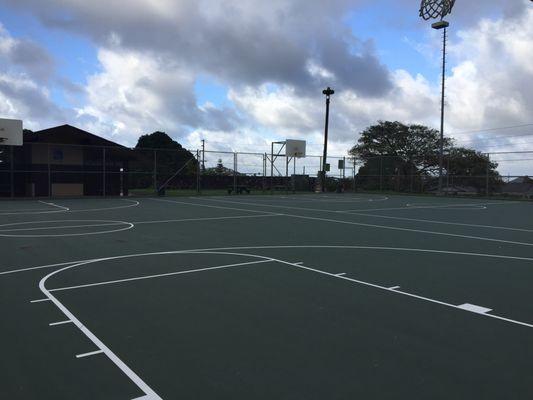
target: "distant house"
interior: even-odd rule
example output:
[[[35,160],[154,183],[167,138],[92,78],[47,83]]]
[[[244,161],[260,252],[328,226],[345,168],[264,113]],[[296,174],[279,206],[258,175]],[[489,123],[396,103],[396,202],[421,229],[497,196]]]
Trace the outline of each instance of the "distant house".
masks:
[[[127,168],[130,150],[123,146],[93,134],[70,125],[63,125],[35,132],[24,131],[23,146],[15,149],[14,166],[15,171],[14,184],[15,196],[88,196],[119,195],[127,186],[122,178],[122,185],[120,170]]]
[[[514,179],[503,185],[501,190],[503,194],[518,196],[527,197],[533,197],[533,179],[527,176],[522,176],[524,177],[519,177]]]

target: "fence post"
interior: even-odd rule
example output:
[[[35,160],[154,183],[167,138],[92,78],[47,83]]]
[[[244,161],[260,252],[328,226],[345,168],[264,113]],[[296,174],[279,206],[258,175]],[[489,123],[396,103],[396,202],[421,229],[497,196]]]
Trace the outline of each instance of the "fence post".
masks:
[[[158,195],[157,180],[157,151],[155,148],[153,151],[154,160],[153,177],[153,183],[155,195]]]
[[[10,146],[10,197],[13,198],[15,194],[14,189],[14,147],[12,146]]]
[[[236,189],[237,183],[237,154],[238,153],[234,152],[234,178],[233,187],[233,191],[236,195],[237,191]]]
[[[270,183],[270,188],[271,196],[273,193],[273,171],[274,167],[273,152],[274,144],[272,141],[271,148],[271,155],[270,162],[271,166]]]
[[[198,149],[196,153],[197,167],[197,194],[200,194],[201,190],[201,179],[200,160],[200,154]]]
[[[489,197],[490,193],[489,194],[490,189],[489,186],[489,181],[490,163],[490,153],[487,153],[486,172],[486,196]]]
[[[103,176],[102,174],[103,180],[103,188],[102,193],[104,198],[106,195],[106,148],[104,147],[102,147],[102,153],[103,171]]]
[[[52,195],[51,190],[51,176],[50,157],[50,145],[48,142],[47,149],[47,162],[48,180],[48,195],[49,199]]]
[[[353,178],[353,191],[355,194],[356,190],[356,159],[354,155],[353,160],[353,168],[352,172]]]
[[[379,179],[380,191],[384,190],[383,189],[383,157],[381,154],[380,159],[380,172]]]

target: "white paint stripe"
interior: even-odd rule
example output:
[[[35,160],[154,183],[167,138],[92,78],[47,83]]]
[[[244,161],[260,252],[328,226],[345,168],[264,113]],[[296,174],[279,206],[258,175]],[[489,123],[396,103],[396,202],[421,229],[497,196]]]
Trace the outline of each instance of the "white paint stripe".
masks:
[[[349,221],[345,221],[333,219],[290,214],[285,213],[284,216],[303,219],[314,220],[336,223],[370,227],[375,228],[393,230],[427,234],[460,238],[495,242],[519,245],[528,246],[533,246],[533,243],[511,241],[500,239],[482,237],[476,236],[455,234],[449,233],[432,231],[415,229],[398,227],[371,224]],[[201,204],[190,204],[202,207],[207,205]],[[211,199],[211,201],[218,201],[220,200],[215,200]],[[316,210],[319,211],[328,211],[326,210]],[[223,202],[229,202],[228,200]],[[272,207],[278,207],[277,205]]]
[[[301,265],[305,262],[301,261],[299,262],[294,263],[300,265]]]
[[[248,212],[257,213],[265,213],[265,211],[251,210],[239,208],[227,207],[208,205],[203,204],[201,205],[193,203],[185,202],[181,201],[167,200],[161,199],[149,198],[149,200],[158,201],[163,202],[180,204],[196,206],[200,206],[212,208],[221,209],[235,210]],[[274,213],[266,212],[272,214],[277,215],[279,214]]]
[[[368,211],[402,210],[422,209],[427,208],[445,208],[450,207],[450,205],[436,206],[398,207],[386,208],[373,208],[375,209],[370,208],[354,210],[339,210],[317,209],[312,208],[300,207],[277,205],[257,203],[246,202],[242,201],[237,201],[225,200],[210,198],[197,198],[200,200],[205,200],[225,203],[240,204],[256,206],[267,207],[281,208],[302,210],[311,211],[327,212],[332,213],[349,213],[357,211],[361,212]],[[511,204],[511,201],[506,203],[498,203],[476,204],[467,204],[470,205],[481,206],[486,205]],[[457,204],[456,206],[461,206],[461,204]],[[462,204],[463,207],[466,204]]]
[[[430,298],[392,289],[375,284],[342,276],[338,276],[334,274],[324,271],[300,265],[277,259],[272,259],[278,262],[304,269],[317,273],[352,282],[397,294],[403,295],[425,301],[460,310],[464,310],[463,307]],[[533,324],[507,318],[492,314],[479,313],[479,315],[496,319],[530,328],[533,328]]]
[[[194,218],[180,219],[164,220],[160,220],[132,222],[136,225],[143,224],[168,223],[181,222],[207,221],[214,220],[228,220],[233,219],[254,218],[271,217],[283,215],[284,214],[278,214],[268,213],[270,214],[258,215],[231,216],[223,217],[214,217]]]
[[[76,325],[84,335],[92,341],[100,351],[105,353],[110,360],[127,376],[147,395],[151,395],[154,400],[162,400],[146,383],[117,356],[99,339],[73,315],[65,306],[46,289],[45,283],[48,278],[64,270],[81,265],[79,264],[75,264],[52,272],[41,279],[39,286],[40,290],[62,311],[64,315]]]
[[[23,268],[11,270],[0,272],[0,275],[5,275],[23,272],[30,271],[47,268],[51,268],[57,266],[61,266],[65,265],[74,264],[83,261],[89,261],[87,260],[79,260],[77,261],[65,262],[61,263],[51,264],[39,266]]]
[[[460,305],[459,304],[458,308],[477,313],[484,314],[489,312],[493,310],[488,308],[487,308],[471,304],[467,303],[464,304]]]
[[[461,255],[466,256],[516,260],[523,261],[533,261],[533,258],[493,254],[479,253],[473,253],[441,250],[412,248],[408,248],[381,246],[359,246],[355,245],[351,246],[327,245],[275,245],[271,246],[245,246],[227,247],[211,248],[189,249],[165,252],[129,254],[112,257],[87,259],[25,268],[5,271],[0,273],[0,275],[24,272],[67,265],[93,262],[132,257],[137,257],[147,255],[175,254],[191,252],[229,250],[273,249],[296,248],[308,249],[309,248],[346,249],[377,250],[397,251],[406,252],[416,252],[442,254]]]
[[[530,229],[516,228],[497,226],[462,223],[451,222],[445,221],[431,220],[411,218],[390,216],[372,214],[362,213],[349,213],[353,215],[373,217],[379,218],[399,220],[428,223],[451,225],[463,226],[480,228],[497,229],[514,231],[527,232],[531,233],[533,230]]]
[[[347,274],[345,273],[338,273],[334,275],[338,276],[344,276]]]
[[[125,222],[109,222],[111,223],[97,224],[75,225],[53,226],[44,227],[36,228],[38,227],[26,228],[4,229],[0,229],[0,232],[5,232],[26,231],[41,230],[64,229],[81,228],[90,227],[111,226],[128,224]],[[26,224],[30,224],[34,222],[29,222]]]
[[[98,351],[94,351],[86,353],[76,355],[76,358],[81,358],[90,356],[103,353],[105,352],[102,350],[96,350]]]
[[[527,246],[533,246],[533,243],[521,242],[475,236],[432,231],[416,229],[397,227],[355,222],[349,221],[344,221],[332,219],[315,217],[296,215],[286,214],[286,216],[303,219],[314,220],[359,226],[363,226],[382,229],[401,231],[409,232],[452,237],[485,241],[504,243]]]
[[[100,234],[112,233],[119,232],[131,229],[135,226],[132,223],[123,221],[99,220],[50,220],[46,221],[39,221],[25,222],[2,224],[0,227],[15,226],[33,224],[53,223],[64,222],[104,222],[105,224],[109,224],[124,225],[124,227],[115,229],[101,231],[91,232],[60,234],[16,234],[0,233],[0,237],[22,237],[26,238],[33,237],[67,237],[82,236]],[[53,228],[47,227],[51,229]]]
[[[163,277],[208,271],[248,265],[264,263],[271,262],[268,260],[262,260],[258,261],[255,261],[231,264],[218,266],[208,267],[190,270],[180,271],[168,273],[150,275],[107,281],[93,283],[74,286],[49,289],[49,292],[63,291],[82,288],[105,285],[134,281]]]
[[[336,211],[341,213],[362,212],[371,211],[369,212],[378,211],[384,211],[405,210],[428,209],[441,208],[460,207],[473,206],[477,207],[482,206],[503,205],[514,204],[519,204],[519,202],[510,201],[508,202],[504,202],[482,203],[481,204],[475,203],[469,203],[446,205],[438,205],[438,204],[431,206],[409,206],[384,208],[371,208],[351,210]]]
[[[47,202],[40,200],[39,201],[39,202],[44,204],[59,208],[63,210],[68,211],[69,209],[70,208],[66,207],[60,205],[54,204],[56,203]]]
[[[519,259],[533,261],[533,259],[522,258],[507,256],[490,255],[473,253],[467,253],[435,250],[413,249],[390,248],[363,246],[311,246],[264,246],[217,249],[209,250],[184,250],[167,252],[143,253],[134,255],[110,257],[99,260],[94,260],[69,266],[57,271],[53,272],[41,280],[40,285],[48,277],[67,269],[95,262],[113,259],[119,259],[127,257],[137,257],[151,255],[194,253],[205,254],[219,254],[243,256],[259,258],[265,260],[274,261],[304,269],[325,275],[357,283],[382,290],[406,296],[457,309],[463,309],[458,306],[441,301],[397,290],[393,290],[387,287],[342,276],[338,276],[332,273],[311,268],[294,263],[274,258],[253,254],[230,252],[220,250],[253,249],[280,248],[338,248],[343,249],[347,248],[393,250],[397,250],[435,253],[464,255],[484,257]],[[523,326],[533,328],[533,324],[507,318],[492,314],[478,314],[480,315]],[[57,305],[56,301],[60,304],[51,294],[47,294],[53,297],[52,301]]]
[[[44,298],[46,299],[39,299],[30,301],[30,303],[35,303],[47,301],[51,301],[50,300],[49,298]]]
[[[400,288],[400,286],[394,286],[392,287],[387,288],[391,290],[396,290]]]
[[[63,321],[56,322],[50,323],[49,322],[49,326],[53,326],[65,324],[69,323],[73,323],[72,322],[71,320],[65,320]]]

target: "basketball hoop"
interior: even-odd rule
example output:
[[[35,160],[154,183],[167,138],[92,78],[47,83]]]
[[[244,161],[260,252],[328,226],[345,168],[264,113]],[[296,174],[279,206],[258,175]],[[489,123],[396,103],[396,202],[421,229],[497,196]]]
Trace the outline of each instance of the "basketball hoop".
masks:
[[[439,18],[442,20],[446,15],[450,14],[454,5],[455,0],[422,0],[420,8],[420,15],[424,20],[435,19]]]

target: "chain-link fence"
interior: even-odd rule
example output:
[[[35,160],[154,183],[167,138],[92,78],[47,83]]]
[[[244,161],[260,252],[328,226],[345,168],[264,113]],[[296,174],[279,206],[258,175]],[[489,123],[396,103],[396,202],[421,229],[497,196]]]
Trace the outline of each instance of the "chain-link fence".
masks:
[[[322,166],[322,157],[310,155],[303,158],[294,158],[274,152],[256,153],[189,150],[183,149],[159,149],[129,148],[118,146],[91,146],[44,143],[25,143],[24,146],[0,146],[0,197],[106,196],[179,195],[206,194],[291,193],[321,190],[319,176]],[[350,156],[342,157],[328,156],[326,191],[383,191],[417,193],[437,193],[439,186],[438,156],[433,154],[409,160],[399,156],[382,155],[357,160]],[[443,157],[442,192],[452,195],[487,195],[533,197],[533,151],[483,154],[448,154]]]
[[[526,152],[508,152],[479,154],[474,152],[463,154],[445,154],[443,158],[441,190],[444,194],[455,195],[476,195],[533,197],[533,180],[529,178],[533,173],[533,152]],[[385,155],[366,158],[357,162],[357,173],[355,179],[356,190],[419,193],[437,193],[439,189],[439,166],[438,155],[421,156],[414,160],[409,160],[399,156],[391,156]]]

